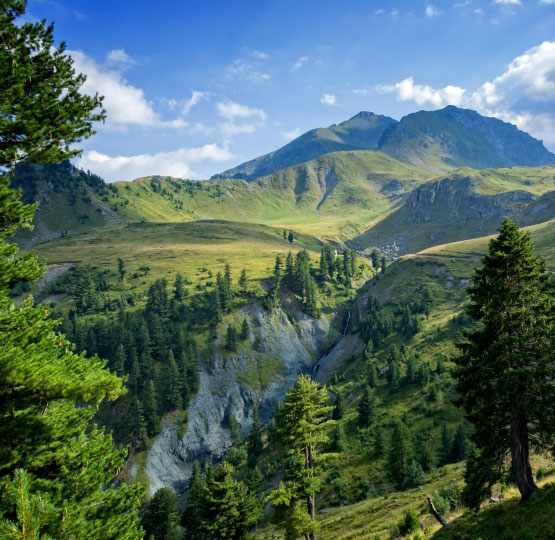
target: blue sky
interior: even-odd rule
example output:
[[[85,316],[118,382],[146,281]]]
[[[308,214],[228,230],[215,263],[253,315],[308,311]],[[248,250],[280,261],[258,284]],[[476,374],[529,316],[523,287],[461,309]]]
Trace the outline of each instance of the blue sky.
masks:
[[[348,0],[343,2],[320,0],[233,1],[103,0],[28,0],[26,19],[54,20],[56,40],[64,40],[77,68],[89,76],[83,90],[103,93],[109,118],[85,144],[79,165],[110,180],[127,180],[150,174],[169,174],[180,177],[203,178],[277,148],[308,129],[338,123],[365,109],[397,118],[420,109],[437,109],[451,103],[510,121],[542,140],[554,152],[555,146],[555,0],[466,0],[440,1]]]

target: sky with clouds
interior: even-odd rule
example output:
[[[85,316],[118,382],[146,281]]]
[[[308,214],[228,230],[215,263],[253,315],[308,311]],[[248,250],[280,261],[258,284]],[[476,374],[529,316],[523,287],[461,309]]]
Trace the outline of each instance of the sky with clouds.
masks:
[[[76,164],[109,180],[129,180],[154,173],[187,178],[204,178],[279,147],[307,130],[344,121],[364,109],[399,119],[412,111],[438,109],[449,104],[470,108],[515,124],[543,141],[550,150],[555,151],[555,0],[403,0],[297,1],[283,0],[209,0],[204,2],[159,0],[29,0],[25,19],[55,21],[55,39],[64,40],[77,70],[88,75],[82,91],[103,94],[108,121],[97,126],[97,134],[83,144],[83,156]]]

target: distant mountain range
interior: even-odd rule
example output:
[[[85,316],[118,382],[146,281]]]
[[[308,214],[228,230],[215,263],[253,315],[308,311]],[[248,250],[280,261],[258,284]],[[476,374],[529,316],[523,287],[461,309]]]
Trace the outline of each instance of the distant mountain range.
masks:
[[[449,106],[438,111],[420,111],[403,117],[400,122],[388,117],[367,112],[361,112],[343,123],[309,131],[276,151],[246,162],[212,177],[242,179],[250,181],[290,166],[314,159],[326,153],[345,150],[379,150],[401,161],[438,173],[446,172],[459,167],[470,167],[477,169],[522,166],[536,167],[555,163],[555,155],[547,150],[542,143],[513,125],[494,118],[482,116],[475,111]]]

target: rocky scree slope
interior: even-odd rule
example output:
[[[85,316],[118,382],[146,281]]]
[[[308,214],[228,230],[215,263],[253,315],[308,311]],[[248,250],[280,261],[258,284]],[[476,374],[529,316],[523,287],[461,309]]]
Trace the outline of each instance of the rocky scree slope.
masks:
[[[337,125],[332,125],[327,128],[318,128],[309,131],[279,149],[275,151],[246,162],[212,177],[213,178],[233,178],[251,181],[257,178],[271,174],[278,170],[311,160],[330,152],[349,150],[373,150],[377,148],[379,139],[386,128],[398,122],[390,117],[362,111],[350,119]]]

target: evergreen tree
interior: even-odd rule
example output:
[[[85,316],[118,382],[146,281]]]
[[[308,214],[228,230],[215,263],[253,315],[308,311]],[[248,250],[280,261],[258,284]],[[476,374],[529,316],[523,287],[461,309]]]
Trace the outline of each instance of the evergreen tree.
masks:
[[[358,406],[358,422],[360,426],[365,427],[370,426],[375,420],[377,415],[378,401],[373,390],[369,386],[365,386],[360,400]]]
[[[319,446],[328,441],[325,429],[335,421],[327,419],[332,407],[327,406],[328,397],[326,389],[313,382],[309,376],[301,375],[287,393],[285,401],[275,415],[276,423],[272,436],[281,446],[289,457],[289,468],[286,474],[287,484],[283,483],[267,497],[272,501],[287,530],[287,523],[296,524],[305,531],[306,536],[312,540],[316,538],[314,525],[315,519],[315,493],[319,487],[318,471],[316,467],[320,457]],[[304,501],[304,513],[298,514],[300,501]]]
[[[334,420],[338,420],[342,419],[345,413],[345,403],[343,395],[341,392],[337,392],[334,407],[332,413],[332,417]]]
[[[344,429],[342,424],[338,423],[335,427],[333,431],[330,443],[331,451],[339,453],[344,453],[346,449],[346,439]]]
[[[290,231],[288,235],[288,241],[291,243],[295,242],[294,241],[294,237],[293,232]]]
[[[408,464],[406,473],[405,477],[403,481],[403,489],[408,489],[415,488],[421,486],[425,482],[426,476],[423,471],[422,467],[415,459],[411,459]]]
[[[140,451],[144,449],[146,445],[147,436],[147,432],[142,405],[139,400],[139,398],[135,396],[131,401],[129,412],[129,422],[133,445],[133,450]]]
[[[452,446],[453,442],[452,435],[446,423],[444,423],[442,428],[441,437],[441,444],[439,454],[439,462],[440,466],[441,466],[451,463],[452,450]]]
[[[178,525],[179,521],[179,500],[173,491],[168,488],[162,488],[157,490],[151,500],[147,504],[141,522],[145,532],[145,538],[155,540],[179,540],[180,536]]]
[[[287,256],[285,265],[284,284],[289,288],[293,288],[294,278],[294,267],[293,256],[290,250]]]
[[[29,227],[36,206],[22,204],[18,192],[9,188],[8,177],[0,177],[0,363],[2,371],[0,393],[0,479],[4,489],[0,504],[0,515],[14,515],[18,522],[14,526],[29,533],[28,523],[39,500],[46,501],[39,510],[54,517],[48,520],[41,518],[43,525],[37,534],[62,540],[77,538],[81,540],[137,540],[142,538],[136,512],[143,487],[127,485],[115,489],[113,481],[124,462],[125,452],[114,450],[111,438],[91,422],[98,405],[105,398],[113,400],[125,393],[121,379],[104,369],[105,362],[75,354],[73,346],[55,330],[57,322],[48,318],[49,310],[43,306],[35,306],[30,296],[16,308],[8,293],[15,284],[32,282],[42,275],[44,268],[32,254],[20,255],[16,244],[6,242],[4,237],[13,235],[18,226]],[[64,46],[54,47],[53,29],[44,22],[14,22],[25,12],[25,1],[6,0],[0,9],[0,34],[4,45],[0,49],[0,165],[4,171],[19,162],[54,162],[73,157],[79,153],[73,144],[92,133],[92,124],[103,117],[98,96],[92,97],[79,93],[85,77],[74,72],[72,59],[64,53]],[[24,500],[30,510],[24,515],[14,499],[5,494],[13,489],[25,494]],[[25,474],[32,482],[26,483]]]
[[[233,324],[229,324],[227,328],[226,341],[225,346],[228,351],[236,351],[237,347],[237,330]]]
[[[371,252],[370,256],[372,264],[374,270],[377,271],[379,267],[379,254],[378,250],[374,248]]]
[[[158,409],[156,399],[156,394],[154,382],[151,378],[146,384],[143,397],[144,410],[144,414],[148,435],[151,437],[156,434],[160,420],[157,413]]]
[[[224,275],[221,281],[221,286],[220,295],[222,306],[223,311],[226,313],[230,313],[233,307],[234,296],[232,286],[232,281],[230,267],[227,263],[225,266]]]
[[[260,423],[259,416],[258,408],[255,406],[253,410],[253,422],[252,427],[247,439],[247,448],[249,457],[255,457],[259,456],[263,449],[262,432]]]
[[[248,282],[246,270],[244,267],[241,272],[238,284],[243,294],[246,295],[248,287]]]
[[[186,536],[187,540],[203,540],[204,536],[199,529],[202,517],[202,504],[206,496],[206,484],[205,480],[202,476],[201,469],[198,461],[194,461],[193,465],[191,478],[189,483],[187,495],[187,504],[181,517],[181,524],[184,528],[186,532]]]
[[[479,450],[473,455],[474,465],[466,469],[466,501],[476,508],[479,504],[481,495],[489,489],[500,473],[504,456],[510,453],[512,471],[523,500],[533,497],[537,491],[529,461],[529,448],[531,439],[537,448],[553,451],[555,438],[555,413],[553,407],[553,396],[555,376],[555,332],[554,285],[544,261],[534,255],[534,246],[529,234],[520,230],[517,224],[505,219],[496,238],[490,241],[488,254],[483,258],[481,268],[476,270],[469,290],[470,302],[467,309],[469,315],[481,325],[465,335],[467,342],[461,345],[462,355],[458,358],[457,385],[460,401],[475,429],[471,436]]]
[[[287,232],[284,228],[283,233],[283,239],[286,240],[287,240]]]
[[[177,273],[175,278],[173,292],[173,301],[179,305],[182,305],[185,300],[187,296],[187,290],[184,285],[183,277],[181,273]]]
[[[243,320],[240,335],[240,339],[244,341],[248,338],[250,334],[250,330],[248,322],[246,316]]]
[[[120,277],[120,281],[124,281],[126,273],[125,264],[123,260],[124,259],[118,258],[118,273]]]
[[[390,480],[395,484],[396,488],[400,489],[405,481],[410,456],[409,447],[410,433],[403,423],[398,420],[394,423],[387,454],[386,469]]]
[[[168,355],[167,376],[167,386],[166,397],[169,410],[181,409],[182,405],[182,379],[172,350],[170,350]]]
[[[386,260],[385,256],[382,256],[380,261],[381,271],[382,274],[385,273],[386,267]]]
[[[463,424],[462,422],[457,428],[453,442],[453,445],[451,453],[451,462],[456,463],[464,460],[466,455],[467,449],[467,440]]]
[[[120,344],[117,349],[116,353],[116,357],[114,363],[114,367],[113,371],[120,377],[124,375],[124,368],[126,361],[126,357],[124,349],[122,344]]]

